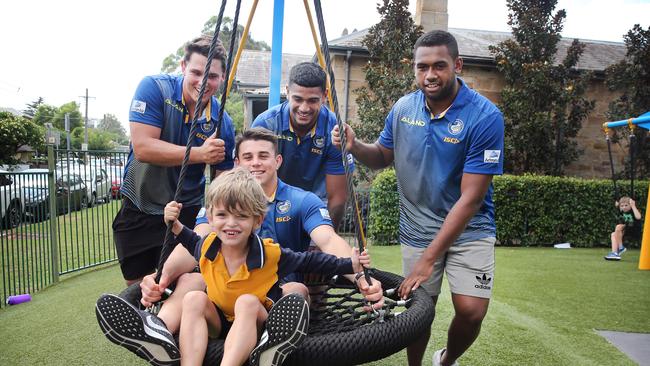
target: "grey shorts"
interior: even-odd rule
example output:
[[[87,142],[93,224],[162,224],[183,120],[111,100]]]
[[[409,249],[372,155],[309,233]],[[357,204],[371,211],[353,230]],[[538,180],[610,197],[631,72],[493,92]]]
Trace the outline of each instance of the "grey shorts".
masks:
[[[494,251],[495,237],[488,237],[479,240],[452,245],[436,262],[431,277],[420,285],[432,296],[439,296],[441,289],[443,270],[446,274],[451,293],[490,299],[494,280],[495,258]],[[426,248],[418,248],[401,244],[403,273],[405,277],[409,275],[412,269]]]

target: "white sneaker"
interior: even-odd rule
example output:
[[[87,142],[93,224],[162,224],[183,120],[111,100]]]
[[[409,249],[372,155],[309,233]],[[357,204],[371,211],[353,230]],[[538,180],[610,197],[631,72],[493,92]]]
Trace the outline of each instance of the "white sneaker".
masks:
[[[442,355],[446,350],[446,348],[444,348],[439,350],[434,353],[432,362],[433,366],[441,366],[441,361]],[[459,366],[458,362],[456,361],[450,366]]]

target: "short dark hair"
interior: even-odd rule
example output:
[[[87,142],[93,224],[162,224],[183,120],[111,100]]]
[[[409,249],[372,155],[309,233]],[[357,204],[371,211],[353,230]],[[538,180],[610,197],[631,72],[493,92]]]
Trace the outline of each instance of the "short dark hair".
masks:
[[[456,40],[452,34],[446,31],[440,30],[435,30],[428,32],[419,37],[415,43],[413,50],[413,55],[415,59],[416,52],[419,47],[423,47],[446,46],[451,57],[455,60],[459,55],[458,49],[458,45]]]
[[[211,44],[213,40],[212,35],[204,34],[186,43],[184,47],[185,54],[184,57],[185,62],[189,61],[193,53],[197,53],[202,55],[208,57]],[[221,60],[222,70],[225,73],[226,63],[226,51],[222,44],[221,40],[217,40],[213,53],[213,59]]]
[[[245,130],[236,138],[235,153],[235,157],[238,157],[239,152],[239,148],[242,143],[246,141],[255,141],[259,140],[266,141],[272,143],[274,150],[275,155],[277,155],[279,151],[278,146],[278,139],[276,135],[271,132],[271,131],[261,127],[255,127]]]
[[[289,82],[289,86],[295,84],[304,87],[320,87],[323,92],[325,92],[327,87],[326,83],[327,77],[323,69],[317,64],[310,62],[302,62],[292,67],[290,71]]]

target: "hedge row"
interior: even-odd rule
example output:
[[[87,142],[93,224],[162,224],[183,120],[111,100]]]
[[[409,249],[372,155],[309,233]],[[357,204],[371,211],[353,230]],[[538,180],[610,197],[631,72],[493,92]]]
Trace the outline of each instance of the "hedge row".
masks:
[[[494,177],[494,198],[496,209],[497,238],[500,245],[511,245],[532,246],[568,242],[577,247],[609,246],[609,238],[616,222],[617,210],[614,205],[612,180],[568,178],[529,175],[519,176],[506,175]],[[398,243],[398,209],[397,186],[394,169],[388,169],[377,176],[372,184],[368,233],[376,245],[392,245]],[[649,181],[636,181],[635,186],[635,194],[637,205],[643,216],[646,206]],[[619,190],[627,195],[630,188],[629,181],[619,181]],[[639,247],[640,241],[627,243],[634,247]]]

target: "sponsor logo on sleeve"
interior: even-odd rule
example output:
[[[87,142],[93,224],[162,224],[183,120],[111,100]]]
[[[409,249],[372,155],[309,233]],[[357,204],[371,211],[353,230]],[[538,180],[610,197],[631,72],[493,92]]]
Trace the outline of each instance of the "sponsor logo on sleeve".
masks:
[[[484,153],[484,163],[498,163],[500,158],[501,150],[485,150]]]
[[[320,213],[323,219],[331,220],[331,218],[329,212],[326,208],[320,208]]]
[[[206,213],[206,208],[204,207],[202,207],[198,213],[197,216],[197,218],[201,218],[205,217]]]
[[[133,112],[144,114],[146,109],[146,102],[138,100],[133,100],[131,105],[131,109],[129,109]]]

